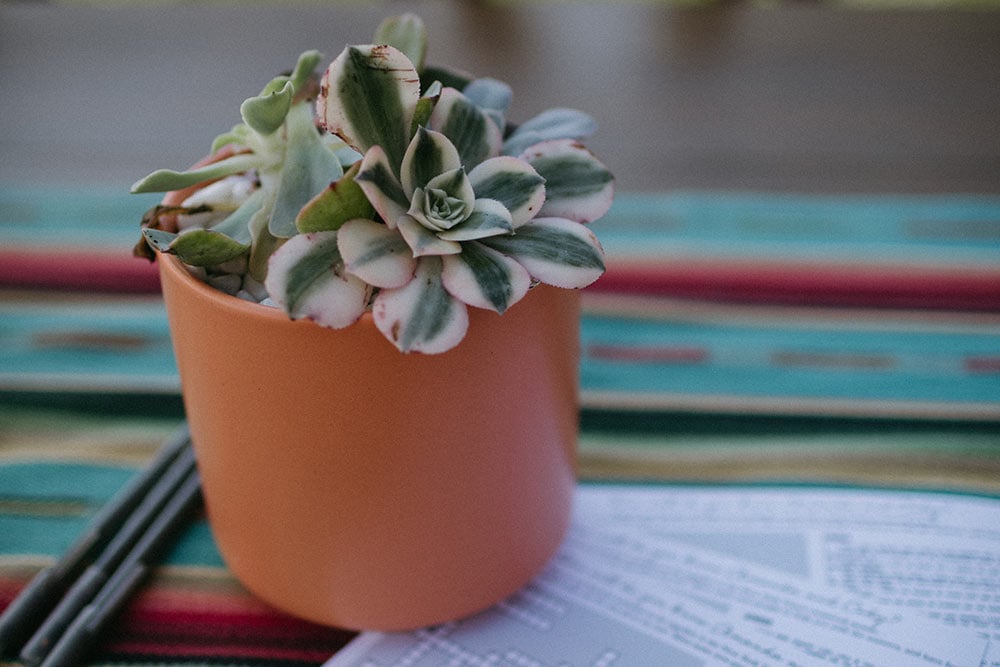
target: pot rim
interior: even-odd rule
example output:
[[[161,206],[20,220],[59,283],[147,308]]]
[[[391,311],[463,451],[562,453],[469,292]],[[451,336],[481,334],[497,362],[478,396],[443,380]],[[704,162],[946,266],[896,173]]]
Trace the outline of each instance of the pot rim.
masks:
[[[278,324],[285,323],[295,326],[307,326],[328,329],[307,318],[293,319],[281,308],[243,299],[213,287],[190,273],[180,259],[174,255],[157,251],[157,261],[163,262],[162,267],[176,280],[194,293],[198,299],[214,302],[214,307],[228,311],[238,316],[258,318]],[[357,321],[347,326],[355,326],[363,323],[374,327],[374,322],[369,308]]]

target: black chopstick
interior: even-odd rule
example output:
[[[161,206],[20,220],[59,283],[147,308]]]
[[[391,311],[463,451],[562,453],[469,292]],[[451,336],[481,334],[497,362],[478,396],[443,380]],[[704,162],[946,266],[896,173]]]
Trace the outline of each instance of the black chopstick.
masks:
[[[72,584],[56,606],[50,610],[44,620],[21,650],[20,659],[28,667],[39,665],[57,641],[85,606],[92,601],[177,491],[195,468],[194,454],[190,446],[182,448],[124,521],[94,560]]]
[[[196,469],[191,469],[179,488],[133,548],[91,602],[80,611],[66,630],[58,639],[42,663],[40,667],[75,667],[94,644],[96,639],[146,577],[152,566],[152,561],[200,500],[200,479]]]
[[[160,448],[152,462],[138,474],[95,514],[84,531],[56,563],[40,571],[8,606],[0,617],[0,655],[15,655],[74,582],[120,529],[131,513],[135,511],[154,484],[162,477],[184,449],[189,447],[190,437],[187,425],[183,424],[172,433]]]

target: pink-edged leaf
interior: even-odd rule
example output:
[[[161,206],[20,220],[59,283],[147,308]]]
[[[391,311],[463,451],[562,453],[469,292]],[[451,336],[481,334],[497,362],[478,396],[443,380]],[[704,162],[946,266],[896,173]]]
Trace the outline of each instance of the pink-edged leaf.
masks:
[[[442,280],[445,287],[453,296],[471,306],[493,310],[501,314],[525,295],[531,284],[531,277],[526,269],[513,259],[476,241],[463,244],[463,253],[442,257],[443,267]]]
[[[444,87],[429,120],[429,127],[442,133],[449,138],[456,148],[461,159],[461,164],[470,170],[487,158],[499,155],[502,139],[500,128],[488,114],[455,88]]]
[[[366,152],[362,159],[355,181],[359,185],[371,204],[389,227],[394,229],[396,220],[405,214],[409,206],[409,199],[403,191],[401,184],[394,174],[385,151],[379,146],[374,146]]]
[[[416,190],[424,187],[434,178],[446,172],[450,172],[461,167],[462,163],[456,148],[446,136],[440,133],[420,127],[408,145],[401,167],[401,182],[407,197],[412,197]]]
[[[399,49],[386,45],[348,46],[331,64],[323,76],[317,101],[317,111],[320,121],[327,130],[339,136],[349,145],[360,153],[364,153],[373,146],[380,145],[388,156],[390,165],[399,166],[410,138],[411,121],[420,95],[419,76],[411,61]]]
[[[413,278],[416,262],[407,244],[399,232],[375,221],[363,219],[354,219],[344,223],[338,233],[337,241],[347,271],[373,286],[383,288],[401,287]]]
[[[500,202],[490,199],[477,199],[474,203],[473,210],[470,216],[460,224],[446,231],[439,232],[437,238],[454,241],[463,241],[474,240],[504,234],[511,234],[514,230],[510,213]]]
[[[521,227],[512,236],[500,236],[484,239],[480,242],[515,259],[527,269],[531,276],[542,282],[564,288],[581,288],[595,281],[605,271],[603,250],[594,234],[585,226],[577,222],[560,218],[537,218],[528,224]]]
[[[268,294],[293,319],[307,318],[330,328],[343,328],[353,323],[365,312],[369,295],[369,287],[361,279],[345,273],[337,242],[337,233],[332,231],[296,235],[290,239],[271,255],[265,284]]]
[[[554,140],[533,145],[523,156],[545,180],[546,199],[539,213],[540,216],[565,218],[585,223],[598,219],[606,213],[612,204],[614,192],[614,180],[610,171],[584,145],[572,140]]]
[[[442,285],[442,260],[438,257],[426,257],[419,260],[414,279],[401,288],[381,290],[374,301],[372,311],[376,327],[402,352],[442,353],[455,347],[464,337],[468,327],[468,314],[465,304],[455,299]]]
[[[498,201],[512,214],[512,224],[515,229],[526,223],[537,215],[546,198],[544,180],[531,165],[522,160],[507,156],[502,156],[483,161],[468,174],[477,199],[490,199]]]
[[[437,234],[423,226],[419,221],[408,215],[403,215],[397,222],[397,227],[411,250],[414,257],[456,254],[461,252],[461,245],[457,242],[440,238]]]

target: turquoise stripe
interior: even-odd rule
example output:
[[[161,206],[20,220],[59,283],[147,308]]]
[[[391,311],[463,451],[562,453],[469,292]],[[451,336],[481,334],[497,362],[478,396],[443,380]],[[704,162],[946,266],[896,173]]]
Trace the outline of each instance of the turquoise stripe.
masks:
[[[137,471],[133,468],[106,465],[39,462],[0,464],[0,556],[29,554],[54,557],[64,552],[83,531],[93,514],[117,493]],[[206,521],[195,518],[185,528],[164,558],[164,562],[181,565],[223,566]],[[38,512],[31,512],[32,507],[41,508]],[[66,513],[58,512],[65,507]]]

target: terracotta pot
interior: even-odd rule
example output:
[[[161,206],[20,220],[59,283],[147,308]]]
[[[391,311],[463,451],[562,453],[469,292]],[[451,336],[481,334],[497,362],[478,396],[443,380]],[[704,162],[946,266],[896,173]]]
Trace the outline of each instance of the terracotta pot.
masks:
[[[557,549],[567,529],[575,480],[577,421],[579,294],[540,286],[502,316],[470,307],[470,332],[455,349],[440,355],[403,355],[381,336],[369,316],[339,332],[304,321],[290,322],[282,312],[225,295],[190,276],[174,257],[160,256],[161,280],[211,528],[228,567],[249,589],[278,608],[315,622],[355,629],[400,630],[438,623],[482,610],[517,590],[538,572]]]

